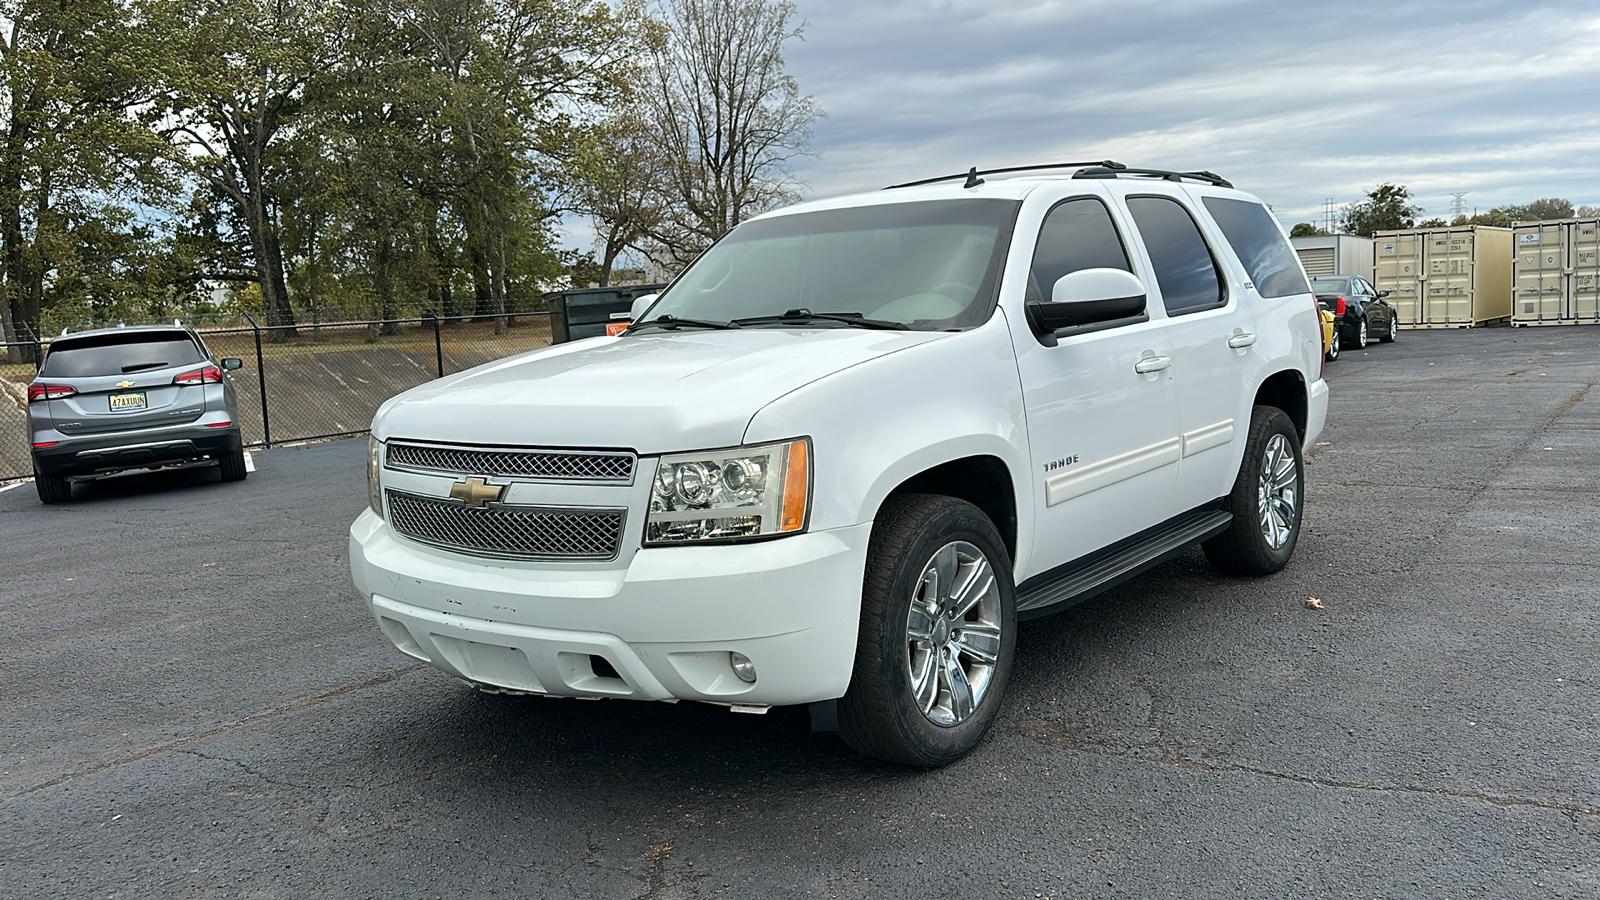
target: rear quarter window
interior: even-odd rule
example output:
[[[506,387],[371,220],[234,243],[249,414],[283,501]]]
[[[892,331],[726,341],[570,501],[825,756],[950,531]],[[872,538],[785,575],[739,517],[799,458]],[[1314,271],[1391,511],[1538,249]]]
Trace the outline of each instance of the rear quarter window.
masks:
[[[1190,213],[1182,204],[1163,196],[1128,197],[1126,202],[1151,260],[1164,307],[1169,316],[1183,315],[1220,307],[1226,302],[1222,278],[1208,245]]]
[[[1309,289],[1297,257],[1269,212],[1261,204],[1220,197],[1203,197],[1202,201],[1249,275],[1259,295],[1265,298],[1277,298],[1307,293]]]
[[[42,376],[60,378],[89,377],[126,374],[200,362],[205,358],[194,341],[181,333],[167,334],[110,334],[77,339],[57,339],[50,347],[40,372]]]

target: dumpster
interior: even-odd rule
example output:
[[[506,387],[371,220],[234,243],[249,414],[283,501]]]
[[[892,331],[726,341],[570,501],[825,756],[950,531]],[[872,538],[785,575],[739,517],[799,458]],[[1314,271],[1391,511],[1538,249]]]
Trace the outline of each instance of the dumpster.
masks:
[[[616,333],[629,323],[632,303],[639,296],[659,292],[666,284],[650,284],[567,290],[561,293],[553,300],[552,343],[559,343]]]

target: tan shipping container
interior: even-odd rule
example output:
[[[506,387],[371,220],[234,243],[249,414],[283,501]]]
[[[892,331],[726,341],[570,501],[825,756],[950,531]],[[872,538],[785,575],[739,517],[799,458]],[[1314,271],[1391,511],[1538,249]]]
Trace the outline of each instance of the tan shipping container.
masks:
[[[1591,219],[1573,222],[1571,229],[1573,272],[1569,305],[1569,314],[1575,322],[1600,323],[1600,220]]]
[[[1600,324],[1600,251],[1600,220],[1586,219],[1519,223],[1514,227],[1513,298],[1513,325]]]
[[[1514,227],[1513,300],[1513,325],[1557,324],[1567,319],[1570,245],[1570,232],[1561,221],[1560,222],[1520,223]]]
[[[1402,328],[1463,328],[1503,321],[1511,317],[1512,229],[1483,226],[1458,226],[1444,228],[1378,232],[1374,237],[1375,285],[1380,291],[1390,291],[1388,299],[1397,309]]]

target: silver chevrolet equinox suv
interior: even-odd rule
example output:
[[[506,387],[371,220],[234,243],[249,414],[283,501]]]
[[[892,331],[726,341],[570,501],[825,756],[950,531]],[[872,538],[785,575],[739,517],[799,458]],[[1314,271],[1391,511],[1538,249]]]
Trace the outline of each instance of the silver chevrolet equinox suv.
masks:
[[[200,336],[192,329],[175,323],[169,326],[122,327],[66,334],[51,341],[27,395],[35,486],[42,502],[49,504],[71,500],[73,481],[127,470],[216,463],[223,481],[239,481],[247,476],[235,394],[226,373],[243,365],[237,358],[214,361]]]

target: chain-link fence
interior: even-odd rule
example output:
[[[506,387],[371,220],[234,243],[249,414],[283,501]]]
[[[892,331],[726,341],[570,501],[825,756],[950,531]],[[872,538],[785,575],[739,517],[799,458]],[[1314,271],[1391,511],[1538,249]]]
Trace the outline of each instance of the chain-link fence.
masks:
[[[245,444],[258,447],[365,433],[378,406],[393,395],[431,380],[500,358],[551,344],[551,314],[535,313],[502,318],[498,334],[494,318],[463,316],[331,323],[277,328],[258,325],[197,329],[215,358],[238,357],[244,366],[231,373]],[[0,481],[31,475],[27,423],[27,385],[36,375],[36,362],[49,347],[47,341],[0,345]]]

